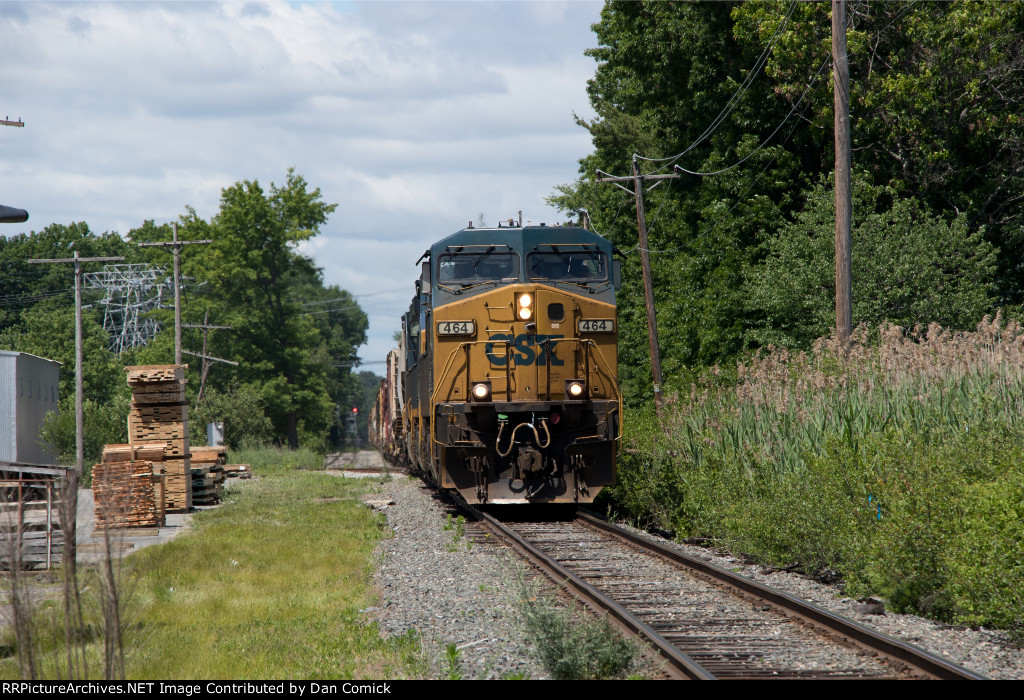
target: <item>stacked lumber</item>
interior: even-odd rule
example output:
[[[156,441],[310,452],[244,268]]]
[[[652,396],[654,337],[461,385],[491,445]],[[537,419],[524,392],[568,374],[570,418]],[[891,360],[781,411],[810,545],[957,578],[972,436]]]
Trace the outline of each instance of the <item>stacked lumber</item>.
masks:
[[[221,501],[223,485],[226,479],[226,475],[224,466],[226,459],[226,448],[222,446],[212,446],[208,447],[191,447],[192,505],[215,505]]]
[[[216,464],[221,466],[225,465],[227,448],[223,446],[190,446],[191,460],[193,466],[210,465]]]
[[[132,390],[132,404],[128,421],[129,443],[133,446],[164,444],[163,472],[166,476],[166,504],[169,511],[188,511],[192,505],[188,409],[185,399],[185,365],[150,365],[126,367],[127,381]]]
[[[194,505],[215,505],[221,502],[223,486],[226,476],[223,466],[213,465],[208,465],[200,467],[192,467],[191,471],[192,483],[192,501]]]
[[[138,445],[124,444],[105,444],[102,454],[101,461],[105,463],[143,460],[153,462],[162,462],[164,459],[166,443],[151,443]]]
[[[154,463],[147,460],[101,462],[94,466],[92,474],[95,518],[98,528],[159,527],[164,524],[164,509],[159,477],[154,478]]]
[[[225,464],[226,477],[248,479],[252,477],[251,468],[249,464]]]

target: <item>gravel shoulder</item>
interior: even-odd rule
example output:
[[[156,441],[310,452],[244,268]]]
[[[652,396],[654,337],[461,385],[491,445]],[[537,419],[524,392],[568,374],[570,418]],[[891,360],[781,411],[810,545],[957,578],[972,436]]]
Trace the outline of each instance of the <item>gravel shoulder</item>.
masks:
[[[455,542],[452,530],[444,530],[448,514],[453,512],[446,500],[411,477],[399,476],[380,485],[377,493],[367,495],[366,500],[386,514],[393,536],[383,541],[377,551],[379,563],[375,579],[382,601],[372,612],[384,634],[402,634],[409,629],[418,630],[437,677],[447,677],[446,645],[453,644],[460,650],[460,667],[465,677],[485,679],[525,674],[534,680],[548,677],[524,640],[523,629],[517,624],[514,603],[515,562],[495,547],[484,546],[467,547],[467,541]],[[816,604],[900,640],[941,655],[955,663],[995,679],[1024,679],[1024,650],[1015,647],[1004,633],[983,629],[965,629],[912,616],[889,613],[877,615],[859,613],[853,608],[857,601],[844,597],[840,588],[821,584],[791,573],[770,571],[700,547],[672,544],[681,551]]]
[[[375,579],[382,600],[372,611],[383,634],[400,635],[413,628],[420,634],[426,656],[432,665],[435,677],[447,679],[450,668],[445,647],[453,643],[459,651],[460,669],[465,678],[490,680],[517,675],[535,679],[548,677],[523,640],[523,632],[515,620],[515,562],[492,546],[475,546],[446,527],[447,516],[454,511],[444,497],[425,487],[420,480],[400,475],[380,485],[376,493],[366,495],[364,501],[385,513],[393,536],[382,541],[377,551],[379,563]]]

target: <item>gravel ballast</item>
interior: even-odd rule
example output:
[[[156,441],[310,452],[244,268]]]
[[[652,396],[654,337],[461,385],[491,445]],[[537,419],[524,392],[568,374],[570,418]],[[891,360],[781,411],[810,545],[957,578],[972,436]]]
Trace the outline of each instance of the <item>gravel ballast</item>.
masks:
[[[454,643],[459,651],[459,668],[466,679],[492,679],[523,676],[535,679],[546,678],[545,672],[523,640],[524,633],[515,620],[515,565],[512,559],[494,547],[474,545],[454,529],[445,529],[452,509],[445,497],[424,486],[420,480],[400,475],[381,485],[378,493],[366,497],[368,502],[385,513],[394,537],[383,540],[378,549],[379,564],[375,579],[382,598],[374,613],[383,634],[398,635],[411,628],[418,632],[436,677],[447,678],[451,669],[445,647]]]
[[[379,564],[375,579],[382,599],[373,612],[383,634],[402,634],[409,629],[417,630],[437,677],[446,678],[450,670],[445,647],[453,643],[459,650],[460,670],[466,678],[498,678],[524,675],[536,679],[548,677],[525,640],[515,612],[515,563],[499,548],[491,546],[469,546],[464,537],[457,542],[453,531],[444,529],[451,509],[446,499],[414,479],[398,475],[365,499],[386,514],[393,536],[383,541],[378,549]],[[843,596],[839,587],[824,585],[795,574],[769,571],[699,547],[674,544],[681,551],[814,603],[895,638],[940,655],[971,670],[996,679],[1024,679],[1024,651],[1014,647],[1003,632],[955,627],[912,616],[891,613],[873,614],[858,611],[871,608]]]

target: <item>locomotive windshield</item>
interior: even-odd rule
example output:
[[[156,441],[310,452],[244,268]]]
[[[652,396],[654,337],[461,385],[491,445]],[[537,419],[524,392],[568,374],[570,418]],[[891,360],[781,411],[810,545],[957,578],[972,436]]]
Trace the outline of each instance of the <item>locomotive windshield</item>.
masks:
[[[557,252],[534,252],[529,254],[527,260],[528,277],[532,280],[559,280],[575,282],[603,281],[608,278],[606,254],[599,251],[559,251]]]
[[[511,252],[488,252],[482,250],[478,252],[466,252],[446,253],[440,256],[438,265],[439,281],[443,283],[453,282],[457,283],[474,284],[507,280],[516,281],[519,276],[519,265],[518,256]]]

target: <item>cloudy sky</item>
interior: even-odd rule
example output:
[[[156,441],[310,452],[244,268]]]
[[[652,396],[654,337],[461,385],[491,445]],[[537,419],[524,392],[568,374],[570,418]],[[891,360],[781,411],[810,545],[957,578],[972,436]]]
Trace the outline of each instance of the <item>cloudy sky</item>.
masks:
[[[204,219],[216,215],[221,189],[243,179],[282,183],[291,166],[338,208],[321,234],[306,250],[324,270],[325,281],[355,293],[370,318],[370,340],[359,352],[365,363],[383,360],[411,294],[416,259],[433,242],[482,217],[487,226],[523,211],[524,220],[553,223],[563,218],[543,202],[556,185],[575,180],[579,159],[592,149],[587,132],[574,124],[573,115],[592,116],[584,87],[596,64],[582,52],[597,43],[589,25],[599,20],[600,1],[437,2],[12,2],[0,0],[0,118],[24,121],[25,128],[0,127],[0,203],[29,210],[27,224],[5,224],[1,234],[41,229],[52,223],[87,222],[93,230],[126,233],[147,219],[172,222],[191,204]]]

